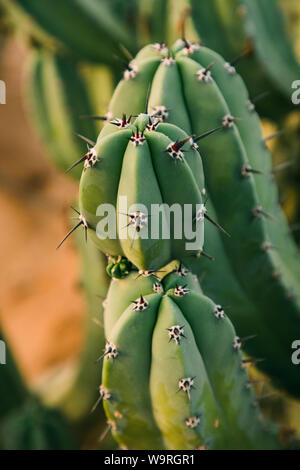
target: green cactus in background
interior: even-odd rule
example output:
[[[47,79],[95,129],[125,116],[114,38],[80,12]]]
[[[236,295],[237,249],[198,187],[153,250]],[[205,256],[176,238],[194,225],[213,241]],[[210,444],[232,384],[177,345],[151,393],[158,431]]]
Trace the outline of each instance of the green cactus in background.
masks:
[[[203,295],[196,278],[183,267],[177,268],[161,281],[151,275],[137,278],[134,272],[124,279],[112,281],[107,298],[105,313],[105,331],[107,339],[104,355],[102,383],[99,390],[113,435],[123,448],[136,449],[239,449],[278,448],[274,428],[271,432],[261,416],[251,381],[248,376],[246,364],[240,350],[244,340],[237,337],[234,329],[222,307]]]
[[[80,212],[78,225],[82,225],[102,251],[109,254],[125,256],[141,270],[156,270],[175,259],[184,257],[188,252],[186,246],[187,242],[194,243],[194,252],[201,252],[203,243],[204,218],[207,214],[202,200],[201,191],[204,187],[201,157],[193,146],[195,141],[174,125],[161,123],[147,114],[142,114],[131,124],[131,118],[116,119],[103,128],[96,143],[84,157],[84,169],[81,177],[79,195]],[[170,238],[163,237],[162,233],[166,217],[163,205],[158,217],[158,237],[147,236],[155,225],[151,214],[154,203],[158,206],[166,204],[170,207],[177,203],[182,209],[186,203],[192,205],[193,230],[194,234],[189,238],[183,233],[180,239],[176,234],[175,221],[170,223]],[[113,218],[113,224],[109,226],[108,230],[116,228],[116,239],[113,233],[106,236],[107,216],[98,212],[103,204],[111,204],[117,213]],[[126,198],[124,208],[122,198]],[[184,214],[180,213],[182,223]],[[190,150],[184,154],[185,149]]]
[[[76,360],[60,366],[50,374],[39,377],[33,388],[47,406],[57,406],[73,422],[78,422],[86,418],[90,412],[97,394],[98,376],[97,372],[99,367],[97,359],[104,344],[103,317],[103,308],[102,303],[106,297],[109,284],[109,278],[106,274],[106,259],[91,242],[86,243],[81,233],[77,232],[74,239],[76,248],[79,252],[81,267],[80,283],[86,299],[88,307],[84,325],[84,334],[80,356]]]
[[[83,143],[76,137],[75,133],[83,134],[95,138],[99,130],[94,121],[83,118],[87,115],[95,114],[96,110],[92,105],[93,96],[89,96],[88,79],[90,86],[92,79],[97,80],[97,85],[101,84],[106,91],[108,100],[110,85],[108,76],[105,72],[99,73],[93,69],[86,72],[86,77],[76,62],[43,49],[39,49],[33,52],[29,62],[28,92],[26,104],[48,150],[48,154],[57,166],[65,171],[69,168],[74,160],[84,147]],[[69,174],[79,180],[81,173],[78,168]]]
[[[145,102],[149,83],[151,83],[151,91],[149,99],[149,110],[155,115],[158,109],[163,111],[166,122],[176,124],[189,134],[201,135],[219,129],[215,136],[200,139],[197,144],[202,157],[206,183],[211,205],[219,223],[231,234],[231,238],[222,237],[222,242],[231,272],[226,271],[226,265],[221,265],[225,283],[234,274],[239,281],[231,281],[231,288],[240,284],[243,289],[235,299],[245,292],[245,302],[234,306],[235,310],[242,309],[249,299],[254,308],[250,318],[250,305],[243,316],[243,328],[248,326],[251,333],[259,333],[256,340],[257,350],[267,359],[260,366],[272,374],[276,383],[287,388],[292,393],[299,394],[299,384],[290,357],[290,345],[299,331],[299,279],[300,275],[297,249],[288,233],[288,225],[278,205],[277,188],[273,181],[270,157],[261,135],[260,122],[244,85],[233,65],[226,62],[217,54],[204,47],[180,39],[169,53],[163,45],[150,45],[141,50],[132,63],[136,71],[135,76],[120,82],[112,98],[109,111],[114,118],[123,114],[137,114]],[[284,311],[285,330],[281,331]],[[228,291],[228,303],[232,306],[232,300]],[[211,253],[214,257],[214,245],[210,244]],[[221,270],[216,262],[213,270]],[[266,338],[271,335],[272,341],[268,342]]]
[[[206,45],[220,54],[228,60],[234,62],[245,81],[252,97],[260,96],[265,98],[256,103],[259,113],[264,116],[281,121],[283,116],[294,107],[291,101],[291,83],[299,74],[300,65],[297,60],[288,36],[289,25],[285,23],[282,12],[277,1],[261,0],[257,1],[229,0],[225,2],[221,0],[212,0],[208,2],[200,2],[196,0],[190,0],[192,21],[200,37]],[[268,99],[264,97],[263,92],[270,94]],[[288,2],[283,2],[282,7],[286,8]]]
[[[126,1],[126,6],[116,8],[115,0],[106,1],[102,0],[66,0],[62,2],[58,0],[43,0],[39,1],[31,0],[14,0],[14,4],[29,15],[37,25],[57,40],[65,51],[79,59],[115,66],[114,54],[118,52],[120,43],[134,51],[135,45],[135,26],[130,23],[127,27],[125,22],[135,2],[131,0]]]
[[[69,425],[61,413],[54,409],[49,409],[40,403],[40,400],[29,391],[18,369],[6,340],[0,331],[0,339],[5,345],[5,363],[0,365],[0,449],[5,450],[39,450],[72,449],[76,448],[74,437]]]
[[[70,428],[61,414],[55,409],[46,408],[34,397],[30,397],[21,408],[12,411],[3,421],[0,428],[0,448],[7,450],[76,450],[75,442],[71,436]]]

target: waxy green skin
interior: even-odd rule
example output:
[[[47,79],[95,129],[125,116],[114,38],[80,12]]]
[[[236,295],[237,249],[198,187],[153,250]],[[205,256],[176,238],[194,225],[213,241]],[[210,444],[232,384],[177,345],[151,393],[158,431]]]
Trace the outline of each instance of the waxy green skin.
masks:
[[[30,113],[48,151],[48,155],[58,168],[65,171],[71,166],[86,146],[75,136],[75,132],[87,135],[92,139],[98,134],[98,127],[92,120],[80,119],[80,115],[89,115],[95,113],[87,89],[87,84],[79,72],[76,62],[62,58],[58,55],[42,49],[34,52],[30,58],[30,72],[28,88],[28,104],[30,108]],[[81,169],[77,167],[67,174],[78,180],[81,175]]]
[[[218,263],[219,247],[215,253],[213,240],[217,240],[220,248],[220,236],[214,232],[213,237],[205,236],[205,251],[217,259],[209,270],[218,297],[218,280],[221,274],[221,296],[226,296],[225,303],[233,306],[232,318],[235,322],[235,315],[243,320],[236,326],[247,334],[259,334],[251,346],[251,351],[258,351],[266,360],[259,366],[264,370],[271,373],[276,383],[297,396],[300,392],[300,385],[290,358],[290,349],[293,339],[300,334],[300,297],[299,293],[300,265],[296,247],[288,233],[287,223],[278,203],[278,193],[271,174],[271,159],[262,138],[259,119],[251,103],[242,80],[234,70],[230,73],[221,57],[205,47],[201,47],[189,54],[183,41],[179,40],[172,49],[174,60],[172,64],[165,60],[166,55],[150,45],[141,50],[134,61],[139,70],[134,79],[121,81],[113,96],[109,109],[114,117],[124,112],[134,114],[144,103],[149,83],[151,87],[149,110],[154,112],[156,106],[164,106],[168,111],[167,122],[175,123],[189,133],[199,135],[221,125],[222,119],[227,113],[242,120],[235,121],[231,128],[226,128],[198,142],[199,150],[203,160],[205,179],[212,209],[219,223],[231,234],[231,238],[222,236],[221,243],[225,252],[221,254],[225,262]],[[212,81],[206,82],[198,80],[197,71],[210,65]],[[265,174],[241,174],[245,164]],[[261,215],[255,217],[253,211],[261,206],[264,211],[276,220]],[[264,337],[264,333],[268,334],[272,344]],[[206,231],[213,231],[205,223]],[[267,244],[271,245],[271,249],[263,249]]]
[[[193,230],[198,230],[198,243],[194,251],[202,250],[203,243],[204,222],[195,220],[196,212],[202,203],[201,190],[203,186],[203,172],[200,154],[187,142],[181,150],[189,149],[180,160],[174,160],[166,150],[171,143],[188,137],[181,129],[169,124],[159,124],[155,130],[148,130],[144,128],[152,119],[147,115],[141,114],[132,125],[128,125],[125,129],[109,124],[101,132],[94,148],[98,156],[98,160],[94,166],[83,170],[80,185],[79,201],[81,214],[85,217],[89,228],[89,234],[100,250],[111,255],[124,255],[141,270],[157,269],[175,259],[184,257],[188,252],[185,245],[190,241],[185,238],[175,239],[173,223],[171,226],[171,238],[151,238],[151,225],[152,221],[151,204],[166,204],[170,207],[174,204],[179,204],[183,215],[184,204],[192,205]],[[116,210],[116,239],[111,238],[99,239],[99,222],[107,216],[97,215],[97,208],[103,204],[111,204]],[[139,233],[129,224],[130,220],[126,211],[133,213],[140,210],[139,204],[144,204],[148,213],[147,222]],[[135,146],[129,139],[137,129],[144,134],[145,140],[142,145]],[[128,207],[122,207],[121,202],[126,195]],[[149,231],[149,238],[142,238],[143,234]],[[159,222],[160,230],[162,226],[162,215],[160,215]],[[202,175],[197,180],[195,175]],[[101,233],[108,229],[104,227]]]
[[[236,335],[228,316],[216,319],[214,302],[202,294],[199,284],[190,272],[183,276],[175,272],[169,274],[160,282],[153,276],[139,277],[133,272],[125,279],[112,281],[109,291],[105,313],[105,331],[108,341],[116,346],[118,354],[115,358],[104,357],[102,385],[110,392],[110,398],[104,400],[104,406],[114,436],[121,445],[133,449],[193,449],[203,446],[209,449],[268,449],[277,447],[275,436],[265,430],[258,408],[255,404],[255,397],[251,384],[249,387],[247,369],[242,367],[242,353],[232,346]],[[178,380],[194,376],[194,387],[190,392],[190,400],[185,392],[178,389]],[[170,339],[168,329],[175,325],[182,326],[184,331],[179,344]],[[134,301],[142,296],[149,304],[144,311],[133,311]],[[196,427],[190,429],[186,424],[186,419],[199,415],[200,421]],[[176,287],[184,285],[190,289],[183,297],[176,296]],[[157,293],[157,285],[161,286],[162,291]]]

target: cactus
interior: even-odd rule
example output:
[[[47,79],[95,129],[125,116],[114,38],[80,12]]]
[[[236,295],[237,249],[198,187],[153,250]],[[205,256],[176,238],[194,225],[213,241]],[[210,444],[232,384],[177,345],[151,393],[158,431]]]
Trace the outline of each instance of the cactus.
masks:
[[[107,339],[104,355],[102,383],[99,391],[113,435],[123,448],[136,449],[241,449],[276,448],[278,444],[272,427],[269,431],[260,414],[252,384],[247,372],[247,360],[243,359],[240,349],[244,340],[237,337],[234,329],[223,308],[203,295],[196,278],[183,267],[178,266],[161,281],[152,275],[138,278],[134,272],[122,280],[112,281],[106,302],[105,317],[105,331]]]
[[[96,361],[104,344],[103,317],[103,311],[102,302],[106,296],[110,278],[105,274],[106,258],[91,242],[86,243],[80,233],[76,233],[74,240],[75,247],[79,253],[81,270],[80,279],[80,285],[83,289],[87,305],[87,311],[83,327],[84,331],[82,349],[78,358],[73,363],[68,362],[64,367],[59,367],[58,372],[40,377],[34,385],[34,390],[46,405],[59,408],[68,418],[72,422],[79,422],[88,416],[97,394],[98,379],[96,374],[98,366]]]
[[[245,26],[249,36],[254,40],[256,54],[265,67],[272,79],[287,97],[290,101],[291,91],[291,84],[300,76],[300,64],[296,57],[292,44],[287,34],[286,27],[282,13],[280,9],[279,0],[275,0],[271,2],[264,0],[241,0],[241,3],[245,8],[246,13],[245,18]]]
[[[196,252],[202,252],[204,217],[208,217],[200,194],[203,187],[201,159],[189,136],[176,126],[162,123],[146,114],[140,114],[133,124],[125,116],[104,127],[96,143],[83,158],[85,162],[80,184],[79,199],[80,207],[79,222],[89,234],[100,250],[111,255],[124,255],[141,270],[156,270],[177,258],[182,258],[187,252],[186,243],[190,241],[185,234],[176,239],[175,222],[171,221],[169,238],[161,236],[164,219],[164,206],[159,216],[159,233],[157,238],[150,236],[150,231],[154,225],[151,208],[152,204],[167,204],[170,208],[174,203],[184,209],[184,204],[190,204],[193,229],[197,234],[194,244]],[[116,207],[116,224],[118,236],[115,240],[113,234],[105,238],[107,218],[98,213],[100,204],[110,204]],[[127,198],[127,207],[122,207],[123,196]],[[184,214],[180,214],[182,224]],[[190,151],[184,154],[185,149]]]
[[[14,3],[30,16],[36,24],[59,42],[64,50],[69,54],[81,59],[115,66],[113,54],[118,52],[119,48],[119,43],[123,43],[127,48],[135,48],[135,40],[134,27],[131,22],[131,28],[127,27],[124,20],[133,4],[132,0],[126,2],[126,7],[115,9],[114,6],[116,0],[110,0],[110,2],[103,0],[66,0],[62,2],[59,0],[42,0],[38,2],[34,0],[14,0]]]
[[[115,118],[123,113],[134,114],[138,113],[146,99],[148,83],[152,83],[148,107],[154,114],[159,107],[165,111],[166,122],[176,124],[190,134],[202,135],[213,129],[221,128],[215,136],[199,140],[198,145],[202,156],[206,183],[211,202],[219,223],[229,231],[231,239],[222,236],[222,241],[232,273],[237,277],[244,293],[254,307],[256,332],[262,333],[258,342],[266,362],[260,366],[272,374],[276,382],[296,395],[300,392],[295,372],[290,360],[290,345],[299,332],[299,267],[297,251],[288,232],[288,227],[283,214],[278,206],[277,190],[272,179],[270,158],[265,143],[262,139],[259,119],[242,81],[232,65],[224,61],[220,56],[206,48],[181,40],[168,52],[164,46],[150,45],[141,50],[133,62],[137,74],[129,80],[123,79],[119,84],[111,101],[109,111]],[[272,331],[272,348],[266,344],[263,334]],[[249,307],[244,318],[244,324],[252,328],[253,322],[249,315]],[[281,331],[284,311],[285,330]]]
[[[26,103],[32,117],[48,149],[49,156],[60,169],[66,171],[74,160],[84,147],[81,141],[74,134],[78,133],[88,135],[93,139],[99,131],[94,121],[79,117],[94,114],[95,110],[92,105],[92,97],[88,95],[87,82],[76,62],[46,50],[42,49],[33,52],[30,58],[29,67],[28,93]],[[80,179],[81,171],[76,169],[68,174],[76,179]],[[97,79],[99,86],[99,75]],[[95,74],[92,70],[91,75]]]
[[[208,2],[200,2],[196,0],[190,0],[191,10],[191,18],[200,38],[204,41],[206,45],[217,52],[228,60],[236,63],[239,71],[244,78],[251,97],[261,96],[266,90],[271,98],[256,102],[260,114],[274,120],[281,121],[283,115],[290,111],[293,107],[290,99],[291,91],[291,80],[287,79],[287,73],[297,76],[296,69],[297,65],[286,31],[289,26],[285,24],[275,0],[271,2],[264,0],[255,1],[229,0],[225,2],[221,0],[212,0]],[[278,45],[274,48],[276,39],[278,38]]]
[[[75,449],[76,446],[74,437],[69,425],[63,416],[58,410],[53,409],[49,409],[40,403],[40,400],[29,391],[19,370],[16,364],[6,339],[5,338],[6,359],[5,364],[0,365],[0,449],[5,450],[22,450]],[[4,342],[4,337],[0,329],[0,339]]]
[[[4,450],[76,450],[76,445],[71,433],[69,426],[61,414],[57,410],[45,408],[35,397],[31,397],[18,409],[14,410],[5,418],[1,424],[0,435],[0,447]]]

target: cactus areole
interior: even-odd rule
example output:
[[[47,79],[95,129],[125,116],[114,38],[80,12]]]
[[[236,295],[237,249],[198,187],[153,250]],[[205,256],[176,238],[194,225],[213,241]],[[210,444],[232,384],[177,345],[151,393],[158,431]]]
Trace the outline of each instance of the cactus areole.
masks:
[[[180,259],[188,254],[202,251],[204,234],[204,216],[206,212],[201,193],[204,187],[202,161],[192,138],[175,125],[161,122],[160,114],[140,114],[131,125],[131,117],[116,118],[104,127],[93,149],[88,149],[93,156],[83,170],[80,185],[80,212],[86,221],[89,233],[96,245],[105,253],[116,256],[120,255],[125,256],[141,270],[155,270],[175,259]]]

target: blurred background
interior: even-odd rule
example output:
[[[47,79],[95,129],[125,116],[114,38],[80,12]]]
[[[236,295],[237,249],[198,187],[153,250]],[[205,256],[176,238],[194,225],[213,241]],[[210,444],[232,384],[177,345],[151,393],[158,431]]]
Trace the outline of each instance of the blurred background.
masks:
[[[1,377],[4,367],[0,368],[0,401],[5,393],[5,379],[11,402],[0,406],[0,448],[116,448],[108,434],[99,442],[99,437],[105,433],[106,425],[100,406],[91,416],[90,411],[97,398],[97,388],[100,383],[100,364],[95,362],[103,350],[102,302],[105,298],[108,282],[105,272],[105,259],[89,244],[85,244],[80,231],[59,250],[54,249],[72,225],[70,206],[76,203],[79,172],[68,175],[63,172],[85,152],[86,144],[75,136],[76,132],[95,140],[105,120],[90,121],[79,116],[95,114],[103,117],[113,90],[131,56],[149,42],[165,42],[169,45],[183,34],[190,40],[200,41],[222,54],[229,62],[243,54],[236,67],[246,81],[251,97],[261,96],[256,106],[261,116],[265,136],[281,131],[275,138],[268,141],[274,161],[275,175],[279,185],[281,201],[296,239],[300,242],[300,108],[291,102],[291,83],[287,77],[300,80],[300,2],[296,0],[267,1],[273,5],[268,11],[251,9],[248,1],[186,0],[149,0],[145,1],[95,0],[89,2],[65,0],[0,0],[0,79],[6,83],[6,104],[0,104],[0,212],[1,216],[0,335],[6,341],[11,365],[10,378]],[[300,408],[292,399],[276,397],[271,412],[280,420],[283,434],[300,433]],[[99,259],[91,273],[89,259]]]

